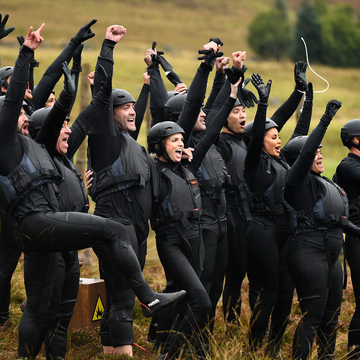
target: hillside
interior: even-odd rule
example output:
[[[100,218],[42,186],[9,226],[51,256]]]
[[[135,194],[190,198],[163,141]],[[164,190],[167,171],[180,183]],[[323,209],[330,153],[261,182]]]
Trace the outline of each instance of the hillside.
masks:
[[[47,23],[45,35],[50,45],[61,45],[71,37],[80,26],[93,18],[97,18],[98,22],[94,28],[97,35],[88,45],[94,46],[99,44],[106,27],[113,24],[120,24],[125,26],[128,31],[127,43],[132,47],[136,47],[140,44],[151,44],[155,39],[163,49],[176,50],[197,49],[200,44],[212,37],[220,37],[225,44],[224,51],[229,52],[248,49],[246,42],[247,26],[258,11],[262,11],[271,7],[275,1],[259,0],[255,1],[245,0],[229,0],[220,2],[215,0],[105,0],[89,0],[85,1],[75,0],[50,1],[44,0],[31,1],[27,0],[15,0],[2,4],[0,10],[2,14],[9,13],[10,19],[9,24],[16,26],[16,35],[24,34],[30,25],[37,26],[43,22]],[[287,0],[288,8],[292,16],[301,0]],[[329,0],[328,4],[340,2],[353,4],[360,11],[360,2],[356,0]],[[3,40],[3,45],[8,44],[13,41],[9,38]]]

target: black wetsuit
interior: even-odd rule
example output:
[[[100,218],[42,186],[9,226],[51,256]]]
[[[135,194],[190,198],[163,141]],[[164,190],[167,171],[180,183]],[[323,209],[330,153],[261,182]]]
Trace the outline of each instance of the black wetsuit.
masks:
[[[175,327],[177,335],[172,334],[170,343],[169,358],[176,355],[184,341],[182,337],[184,334],[203,353],[205,344],[201,344],[201,331],[207,323],[212,306],[209,296],[199,278],[203,265],[204,256],[200,225],[198,216],[193,217],[189,216],[186,221],[166,221],[161,225],[156,219],[162,215],[170,194],[171,196],[168,171],[177,177],[180,182],[184,179],[186,172],[183,167],[191,174],[195,174],[209,148],[218,134],[236,99],[229,98],[213,123],[206,130],[201,140],[195,147],[192,161],[179,163],[157,161],[161,175],[159,199],[152,220],[152,226],[156,234],[156,243],[159,256],[167,277],[177,286],[187,290],[186,299],[189,307],[185,315],[181,317]],[[202,102],[204,98],[209,69],[206,64],[201,64],[190,87],[185,104],[178,122],[185,132],[184,143],[186,147],[194,125],[200,112]],[[178,199],[189,195],[183,194],[178,194]],[[158,331],[161,330],[160,317]],[[173,216],[180,216],[178,212]],[[187,201],[193,201],[187,197]]]
[[[311,171],[315,153],[319,146],[331,120],[328,116],[324,115],[309,137],[300,154],[288,174],[285,191],[285,200],[296,212],[297,227],[294,228],[287,252],[287,264],[294,281],[303,316],[296,330],[293,342],[293,359],[307,359],[311,350],[315,334],[317,334],[319,349],[318,348],[319,357],[325,356],[332,357],[334,353],[336,338],[336,329],[342,298],[342,268],[338,257],[343,244],[343,230],[353,236],[359,237],[359,230],[350,222],[339,223],[337,208],[333,209],[323,204],[324,211],[317,212],[316,208],[324,202],[325,195],[330,193],[329,190],[325,191],[324,183],[328,185],[330,190],[338,195],[332,194],[333,204],[339,204],[338,198],[340,193],[332,183],[322,179],[320,175]],[[323,219],[317,220],[316,212],[320,215],[324,212]],[[333,211],[335,216],[331,220],[327,218]],[[342,209],[342,203],[337,207]]]
[[[248,187],[251,193],[249,202],[253,218],[248,227],[246,237],[246,245],[248,257],[248,276],[250,285],[249,298],[252,315],[250,321],[250,345],[256,349],[261,347],[268,323],[280,293],[288,296],[288,301],[283,301],[283,305],[277,314],[273,313],[272,322],[279,321],[286,326],[286,319],[290,312],[293,292],[292,282],[287,280],[281,266],[283,262],[283,250],[289,235],[287,218],[282,202],[286,174],[289,167],[283,159],[272,157],[263,152],[263,142],[265,134],[265,124],[267,104],[259,103],[252,131],[252,136],[246,157],[244,169],[244,175]]]
[[[9,317],[9,309],[10,295],[11,279],[16,267],[22,252],[17,245],[14,238],[14,229],[11,221],[3,212],[1,215],[1,231],[0,254],[0,324],[3,324]],[[77,48],[71,41],[61,53],[48,68],[41,79],[39,83],[32,92],[33,97],[25,108],[29,116],[34,111],[44,106],[45,103],[54,87],[62,75],[61,65],[65,60],[69,63]],[[82,65],[73,59],[72,73],[76,75],[76,85],[78,82],[79,74]]]
[[[89,247],[99,242],[105,242],[110,247],[119,269],[129,281],[129,285],[136,288],[136,293],[143,297],[143,302],[150,302],[154,300],[153,293],[144,281],[138,261],[132,249],[128,244],[128,237],[124,227],[120,224],[88,214],[72,212],[59,212],[57,183],[60,178],[51,157],[54,157],[55,145],[64,119],[59,119],[52,134],[44,142],[45,149],[32,140],[16,133],[17,124],[22,102],[22,95],[26,90],[28,65],[34,51],[22,45],[14,70],[0,115],[0,144],[1,184],[0,207],[14,220],[18,244],[24,252],[44,252],[43,260],[38,262],[38,273],[29,272],[25,266],[25,285],[28,294],[34,292],[33,288],[27,286],[37,276],[45,277],[49,274],[49,284],[53,283],[53,278],[57,264],[49,253],[80,249]],[[44,325],[50,327],[54,318],[50,318],[48,310],[52,293],[51,289],[44,289],[39,295],[42,301],[26,308],[19,327],[19,352],[25,351],[26,355],[19,354],[19,356],[34,356],[39,337]],[[65,92],[54,105],[53,111],[69,111],[72,101],[73,94],[69,95]],[[21,182],[14,181],[19,173]],[[42,314],[38,313],[39,308]]]
[[[348,344],[349,350],[353,350],[357,353],[360,353],[360,263],[359,259],[360,249],[360,239],[346,234],[345,243],[345,252],[347,261],[351,271],[351,277],[354,293],[356,305],[354,313],[349,326],[348,337]],[[355,225],[360,226],[360,201],[359,203],[360,189],[359,185],[360,177],[360,157],[353,153],[349,153],[347,157],[343,159],[338,166],[334,177],[334,181],[345,190],[349,200],[349,220],[353,222]]]
[[[246,274],[248,263],[245,241],[245,237],[251,217],[248,206],[244,187],[242,170],[246,154],[247,147],[241,134],[226,133],[222,132],[216,144],[220,149],[228,169],[231,179],[232,184],[226,188],[227,208],[227,232],[228,252],[226,278],[223,296],[224,312],[224,316],[227,321],[232,321],[239,317],[241,312],[241,286]],[[296,90],[294,90],[287,100],[283,103],[270,118],[281,128],[292,115],[296,109],[302,97],[302,93]],[[206,120],[207,125],[210,122],[230,92],[230,84],[227,79],[224,85],[215,100],[208,113]],[[221,78],[219,75],[218,80],[221,84]]]
[[[135,107],[136,115],[136,133],[127,133],[114,124],[112,106],[100,125],[113,128],[115,136],[94,130],[90,133],[88,141],[88,158],[90,166],[94,173],[94,178],[91,195],[96,204],[94,214],[106,218],[119,222],[125,226],[132,246],[138,258],[142,268],[144,267],[149,229],[148,222],[151,212],[154,195],[154,188],[158,183],[156,166],[144,148],[136,142],[139,132],[150,89],[148,85],[144,85]],[[132,314],[135,301],[135,294],[128,288],[126,280],[117,273],[113,265],[112,255],[104,245],[97,245],[94,249],[97,253],[102,252],[99,262],[101,277],[105,279],[107,298],[107,303],[101,326],[101,337],[102,345],[116,347],[124,345],[132,345],[134,341],[132,325],[133,319]],[[113,51],[115,42],[105,39],[97,62],[106,69],[107,74],[113,74]],[[125,169],[127,178],[118,179],[105,177],[113,170],[120,171],[115,165],[120,162]],[[136,171],[142,166],[142,172],[139,178],[143,176],[144,180],[129,179],[140,174]],[[133,168],[130,164],[139,164]],[[95,95],[97,90],[97,86],[95,82]]]

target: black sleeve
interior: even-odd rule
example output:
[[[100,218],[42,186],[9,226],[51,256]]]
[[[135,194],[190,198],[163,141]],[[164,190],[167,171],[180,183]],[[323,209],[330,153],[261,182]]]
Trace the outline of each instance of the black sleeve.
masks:
[[[98,73],[98,69],[100,64],[105,70],[106,74],[112,76],[113,72],[113,67],[114,63],[113,58],[113,52],[116,44],[113,40],[104,39],[103,41],[101,50],[97,60],[97,63],[95,69],[95,74],[93,92],[93,97],[97,95],[101,88],[101,78]],[[113,117],[113,104],[112,97],[110,97],[108,106],[101,110],[101,114],[100,116],[102,120],[94,123],[94,125],[91,130],[93,133],[106,135],[110,134],[115,135],[115,125]]]
[[[15,142],[18,119],[22,106],[24,93],[27,87],[29,62],[34,53],[34,51],[24,45],[20,49],[18,58],[17,58],[7,92],[4,99],[4,103],[0,113],[0,144]]]
[[[359,239],[355,241],[360,241],[360,228],[354,224],[350,221],[346,219],[346,221],[344,218],[344,223],[340,224],[340,225],[342,229],[346,234],[356,238],[357,239]]]
[[[216,99],[226,80],[226,76],[225,73],[220,73],[216,72],[215,75],[212,88],[209,96],[203,110],[207,116],[208,115]]]
[[[189,88],[188,92],[183,109],[181,113],[177,123],[182,127],[185,133],[184,140],[185,147],[187,146],[201,109],[205,96],[208,77],[212,68],[204,63],[201,63],[197,71]]]
[[[315,154],[320,145],[329,124],[332,119],[324,114],[321,119],[318,125],[314,129],[309,136],[298,158],[293,165],[290,170],[288,174],[287,181],[291,186],[298,186],[302,185],[305,181],[310,172],[313,162],[314,162]]]
[[[192,170],[194,174],[199,167],[206,153],[219,135],[220,132],[235,103],[236,99],[229,97],[224,104],[220,110],[216,115],[205,131],[199,143],[195,146],[192,163]]]
[[[229,96],[231,92],[231,87],[230,83],[228,79],[226,79],[213,104],[206,118],[206,123],[207,127],[208,125],[212,120],[216,114],[220,109],[222,105],[226,100]]]
[[[55,103],[53,107],[49,112],[36,138],[36,142],[43,144],[49,153],[51,157],[54,157],[56,151],[55,147],[58,139],[61,128],[72,104],[73,98],[73,94],[69,94],[64,89]]]
[[[291,117],[296,110],[302,98],[303,94],[296,90],[294,90],[290,96],[276,111],[270,118],[278,125],[278,131],[280,132],[282,128],[290,117]]]
[[[68,150],[66,156],[70,159],[74,156],[76,152],[83,142],[87,134],[94,123],[96,121],[100,120],[104,108],[108,106],[109,100],[109,95],[107,95],[101,90],[92,100],[90,104],[81,112],[71,127],[71,133],[69,137],[68,144],[69,145]]]
[[[148,99],[150,91],[150,85],[146,84],[143,84],[143,85],[138,98],[135,104],[135,110],[136,114],[135,123],[136,127],[136,131],[129,133],[134,140],[137,140],[141,127],[145,114],[146,109],[147,107]]]
[[[247,173],[251,172],[260,165],[261,161],[261,155],[263,146],[263,142],[265,134],[266,114],[268,104],[259,102],[253,125],[252,132],[251,141],[247,151],[247,154],[245,160],[245,168]]]
[[[244,173],[252,191],[255,192],[266,189],[272,180],[272,176],[267,176],[265,168],[266,164],[262,161],[261,154],[262,156],[263,143],[265,132],[266,116],[267,104],[259,102],[253,125],[251,141],[246,154],[244,165]]]
[[[28,78],[28,72],[29,62],[34,52],[29,48],[23,45],[19,51],[19,55],[15,63],[12,75],[12,79],[9,84],[5,97],[3,106],[0,112],[0,161],[2,165],[0,169],[0,174],[6,176],[16,167],[21,159],[23,150],[18,141],[17,140],[17,130],[18,118],[21,110],[24,94],[27,86]]]
[[[71,42],[70,42],[61,53],[47,69],[41,79],[32,93],[33,97],[29,103],[34,111],[44,106],[51,92],[63,74],[62,67],[62,63],[65,61],[70,62],[75,51],[77,47]]]
[[[158,65],[153,64],[147,68],[147,72],[150,77],[150,103],[151,123],[151,127],[160,122],[164,121],[164,106],[168,99],[167,91],[159,70]]]

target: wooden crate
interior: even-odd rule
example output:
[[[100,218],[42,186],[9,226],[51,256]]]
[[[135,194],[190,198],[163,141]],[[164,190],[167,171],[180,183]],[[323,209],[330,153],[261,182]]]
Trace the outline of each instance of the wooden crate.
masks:
[[[93,329],[99,327],[102,317],[105,305],[106,305],[106,297],[104,280],[98,279],[80,278],[78,298],[74,308],[74,312],[68,330],[70,332],[79,329]]]

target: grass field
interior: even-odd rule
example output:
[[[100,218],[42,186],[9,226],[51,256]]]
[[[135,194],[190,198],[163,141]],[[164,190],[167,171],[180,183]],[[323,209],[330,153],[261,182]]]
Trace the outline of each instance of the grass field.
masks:
[[[257,11],[271,7],[268,1],[254,1],[176,0],[172,1],[158,0],[123,0],[93,0],[81,1],[77,0],[47,1],[12,0],[0,6],[1,14],[11,14],[7,26],[14,25],[17,29],[0,43],[1,66],[13,64],[17,56],[18,46],[16,35],[25,35],[30,25],[36,27],[45,22],[46,26],[43,32],[45,42],[36,52],[35,58],[41,63],[35,74],[35,81],[39,80],[48,65],[53,61],[70,38],[75,35],[79,28],[95,17],[99,21],[92,27],[97,36],[85,43],[83,63],[93,70],[107,25],[120,24],[127,28],[128,34],[117,46],[114,55],[115,62],[113,86],[128,89],[136,98],[142,86],[142,74],[147,70],[143,58],[146,49],[151,47],[152,41],[157,41],[159,50],[165,50],[165,56],[189,87],[198,65],[197,52],[211,37],[220,37],[224,44],[223,50],[226,56],[237,50],[247,50],[248,77],[254,72],[259,72],[265,80],[273,79],[268,116],[290,95],[294,88],[293,69],[295,64],[287,62],[258,61],[246,42],[247,26]],[[347,153],[340,140],[340,128],[348,120],[359,117],[360,69],[338,69],[312,64],[314,70],[329,81],[330,86],[327,92],[314,95],[313,119],[311,128],[315,127],[323,112],[328,101],[335,98],[342,101],[343,105],[331,124],[323,142],[323,151],[326,176],[332,177],[338,163]],[[248,285],[245,281],[242,314],[238,324],[227,329],[222,319],[222,311],[220,303],[212,344],[213,354],[211,359],[241,359],[245,350],[250,312],[246,296]],[[13,280],[11,304],[11,326],[0,329],[0,360],[16,359],[18,324],[21,314],[18,306],[25,298],[22,273],[24,264],[20,261]],[[119,357],[102,355],[98,334],[80,331],[69,335],[68,359],[114,359]],[[348,278],[348,286],[344,293],[336,353],[336,359],[345,359],[347,347],[347,330],[354,307],[352,287]],[[143,318],[137,305],[134,317],[135,341],[147,351],[135,348],[135,359],[156,359],[156,354],[151,354],[151,345],[145,342],[149,320]],[[145,276],[155,289],[161,289],[165,283],[163,271],[158,259],[152,234],[150,235]],[[292,336],[300,314],[295,295],[291,320],[285,336],[282,353],[285,360],[290,358]],[[97,261],[91,250],[81,251],[83,266],[81,270],[81,277],[98,277]],[[295,126],[296,117],[292,117],[281,133],[282,140],[284,145]],[[326,84],[308,70],[307,77],[314,85],[314,90],[323,90]],[[299,0],[288,1],[292,18]],[[75,120],[81,104],[77,100],[71,118]],[[247,110],[248,121],[253,119],[256,108]],[[146,131],[143,127],[140,142],[145,145]],[[61,92],[62,80],[55,88],[57,94]],[[208,94],[211,88],[213,74],[210,74]],[[170,82],[165,82],[168,90],[172,90]],[[314,349],[311,360],[316,358]],[[38,359],[45,359],[43,353]],[[255,91],[251,84],[248,89]]]

